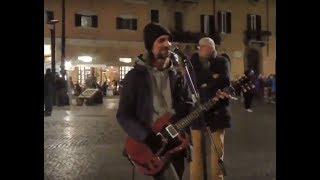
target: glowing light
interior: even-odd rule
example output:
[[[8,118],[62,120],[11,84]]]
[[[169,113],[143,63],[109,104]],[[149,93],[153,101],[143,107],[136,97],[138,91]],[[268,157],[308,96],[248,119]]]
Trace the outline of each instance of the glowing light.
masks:
[[[92,57],[90,56],[78,56],[78,60],[79,60],[83,62],[92,62]]]
[[[44,56],[51,56],[51,45],[46,45],[45,43],[44,48]]]
[[[131,63],[132,61],[132,59],[130,58],[119,58],[119,61],[126,63]]]
[[[72,65],[71,61],[66,61],[65,64],[65,69],[67,70],[71,70],[72,69]]]

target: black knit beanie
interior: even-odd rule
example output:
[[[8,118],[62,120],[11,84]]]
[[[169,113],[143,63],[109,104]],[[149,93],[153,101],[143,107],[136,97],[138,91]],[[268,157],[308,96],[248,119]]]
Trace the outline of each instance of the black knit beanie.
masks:
[[[144,29],[144,39],[145,47],[148,52],[151,52],[152,50],[153,44],[155,40],[159,37],[163,35],[169,35],[170,39],[172,39],[172,36],[169,30],[157,23],[152,22],[152,23],[147,24]]]

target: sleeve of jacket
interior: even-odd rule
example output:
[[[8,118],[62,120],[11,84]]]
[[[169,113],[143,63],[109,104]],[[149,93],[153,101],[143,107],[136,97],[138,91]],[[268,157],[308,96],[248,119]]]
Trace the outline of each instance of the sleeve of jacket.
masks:
[[[138,141],[143,142],[147,136],[151,131],[151,130],[142,125],[138,120],[136,114],[137,100],[136,102],[137,94],[137,90],[135,84],[135,75],[136,75],[131,69],[125,77],[123,81],[123,89],[122,87],[120,98],[119,105],[116,117],[118,122],[123,129],[130,137],[135,139]]]
[[[230,85],[230,66],[229,62],[226,58],[222,57],[219,57],[215,60],[217,61],[216,63],[218,71],[219,77],[215,79],[209,83],[210,88],[219,89],[223,90],[222,89]]]
[[[219,74],[218,78],[214,79],[213,80],[208,82],[208,88],[211,89],[218,89],[222,90],[224,88],[230,86],[230,66],[229,62],[226,58],[222,57],[218,57],[216,60],[217,72]],[[223,100],[218,104],[221,104],[223,106],[228,106],[229,102],[229,100]]]

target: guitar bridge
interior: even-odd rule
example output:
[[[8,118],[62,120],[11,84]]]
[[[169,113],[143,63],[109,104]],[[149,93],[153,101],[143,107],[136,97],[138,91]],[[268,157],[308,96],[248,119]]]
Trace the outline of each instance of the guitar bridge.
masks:
[[[172,138],[174,138],[178,136],[178,133],[176,129],[170,124],[170,125],[165,128],[168,133],[171,137]]]

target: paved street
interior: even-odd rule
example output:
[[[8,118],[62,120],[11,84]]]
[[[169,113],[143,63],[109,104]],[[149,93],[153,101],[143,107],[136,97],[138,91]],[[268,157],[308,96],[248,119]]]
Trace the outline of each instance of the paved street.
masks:
[[[128,162],[122,155],[123,143],[126,136],[116,121],[115,116],[119,100],[115,97],[104,99],[104,104],[97,106],[83,106],[55,107],[51,117],[44,117],[44,159],[45,179],[59,180],[64,179],[105,180],[130,180],[132,171],[131,165]],[[276,105],[259,102],[254,102],[254,113],[245,112],[240,100],[232,103],[231,107],[233,120],[232,122],[233,128],[228,130],[225,139],[225,163],[227,167],[228,175],[225,180],[271,180],[275,179],[276,159],[276,114],[275,110]],[[144,177],[136,173],[136,180],[147,180],[152,178]],[[189,173],[187,169],[184,179],[187,180]]]

